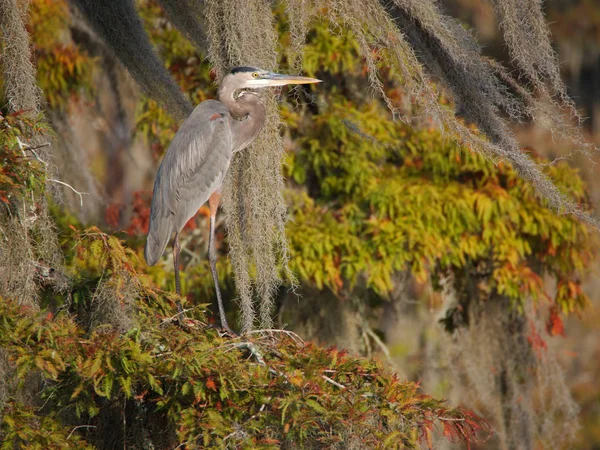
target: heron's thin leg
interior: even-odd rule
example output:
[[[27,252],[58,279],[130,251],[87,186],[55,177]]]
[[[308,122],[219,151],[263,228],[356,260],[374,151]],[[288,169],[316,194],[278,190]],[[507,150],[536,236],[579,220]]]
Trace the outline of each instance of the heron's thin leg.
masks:
[[[176,231],[173,243],[173,262],[174,266],[175,282],[176,292],[179,297],[181,295],[180,280],[179,270],[180,254],[180,247],[178,239],[178,234]],[[177,304],[178,309],[178,313],[182,313],[183,309],[180,301],[178,301]]]
[[[215,219],[217,210],[219,205],[220,193],[216,192],[209,197],[210,217],[209,248],[208,252],[211,271],[215,287],[220,318],[222,328],[230,333],[235,334],[230,328],[227,322],[219,285],[218,276],[216,268],[216,262],[217,260],[214,240],[215,226]]]

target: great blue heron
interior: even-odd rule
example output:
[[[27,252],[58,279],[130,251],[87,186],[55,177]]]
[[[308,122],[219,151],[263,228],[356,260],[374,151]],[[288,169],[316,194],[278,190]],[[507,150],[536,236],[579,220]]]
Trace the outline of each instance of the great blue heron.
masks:
[[[297,84],[318,83],[318,79],[274,73],[251,67],[236,67],[224,78],[218,93],[218,100],[207,100],[198,105],[180,127],[169,147],[159,167],[154,186],[148,235],[144,253],[147,263],[151,266],[155,264],[164,252],[170,238],[175,233],[173,244],[173,260],[175,276],[176,292],[180,296],[179,256],[180,249],[178,236],[187,221],[194,216],[202,205],[208,200],[210,209],[209,260],[216,293],[221,324],[225,330],[231,331],[227,323],[218,282],[214,240],[215,218],[219,203],[222,183],[234,153],[247,147],[257,136],[265,121],[266,109],[260,97],[250,89]]]

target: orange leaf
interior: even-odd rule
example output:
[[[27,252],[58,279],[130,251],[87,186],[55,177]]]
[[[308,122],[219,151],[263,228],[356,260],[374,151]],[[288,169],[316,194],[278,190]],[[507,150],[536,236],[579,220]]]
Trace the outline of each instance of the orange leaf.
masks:
[[[217,390],[217,387],[215,381],[211,378],[209,377],[206,382],[206,386],[207,388],[212,390],[215,391]]]
[[[564,324],[559,314],[558,308],[557,306],[553,306],[550,311],[550,315],[546,324],[547,330],[551,336],[555,336],[559,335],[564,337],[565,335]]]

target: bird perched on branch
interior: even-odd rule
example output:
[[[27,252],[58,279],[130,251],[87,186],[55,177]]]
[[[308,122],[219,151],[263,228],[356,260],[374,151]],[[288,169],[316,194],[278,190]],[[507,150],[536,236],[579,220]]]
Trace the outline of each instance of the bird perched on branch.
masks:
[[[215,219],[220,199],[222,184],[233,155],[248,146],[254,141],[265,122],[266,109],[260,97],[253,89],[286,85],[316,83],[322,81],[312,78],[279,74],[252,67],[236,67],[224,78],[218,93],[218,100],[207,100],[198,105],[180,127],[169,147],[159,167],[154,186],[151,208],[149,231],[144,253],[147,263],[152,267],[162,255],[173,233],[173,257],[176,291],[180,295],[179,259],[180,253],[179,234],[188,220],[194,216],[202,205],[208,200],[210,209],[209,262],[214,283],[222,328],[231,332],[226,319],[216,271],[216,257],[214,239]]]

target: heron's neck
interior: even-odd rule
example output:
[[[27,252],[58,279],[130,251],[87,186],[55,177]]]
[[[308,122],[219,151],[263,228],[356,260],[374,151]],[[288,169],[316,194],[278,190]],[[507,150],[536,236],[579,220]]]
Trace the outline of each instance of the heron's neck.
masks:
[[[219,101],[225,105],[230,112],[233,119],[231,125],[233,137],[233,151],[238,151],[248,146],[256,138],[262,127],[266,118],[266,109],[262,101],[258,95],[252,92],[247,91],[243,93],[238,98],[234,98],[235,89],[222,88],[219,92]]]

